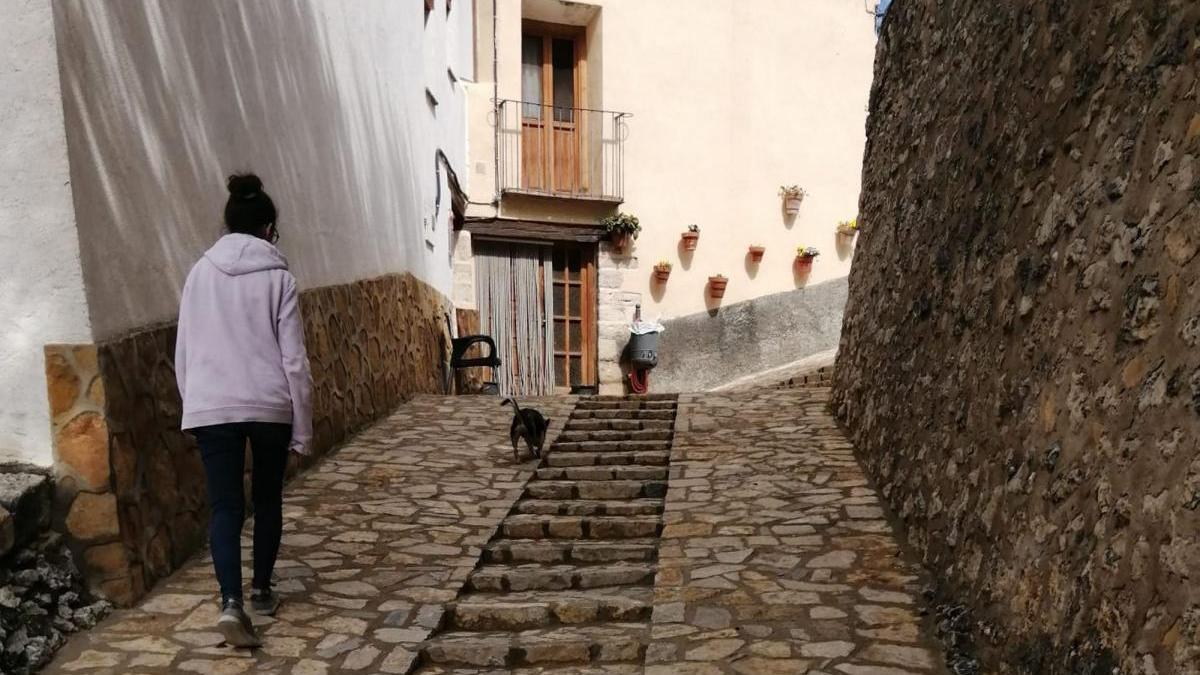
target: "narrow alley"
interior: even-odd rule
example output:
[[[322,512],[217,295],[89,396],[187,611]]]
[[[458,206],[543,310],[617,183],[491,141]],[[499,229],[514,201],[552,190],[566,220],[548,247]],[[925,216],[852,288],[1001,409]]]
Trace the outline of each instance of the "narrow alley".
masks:
[[[278,588],[285,601],[276,619],[258,618],[266,644],[257,651],[227,649],[212,628],[217,611],[210,560],[200,555],[164,582],[135,608],[117,611],[92,631],[73,637],[45,673],[271,673],[295,675],[325,673],[812,673],[875,675],[944,672],[943,660],[921,617],[919,568],[903,556],[877,499],[827,409],[828,389],[812,386],[635,400],[558,397],[530,401],[554,421],[550,449],[543,461],[513,465],[506,432],[510,414],[492,397],[419,397],[360,435],[288,486]]]

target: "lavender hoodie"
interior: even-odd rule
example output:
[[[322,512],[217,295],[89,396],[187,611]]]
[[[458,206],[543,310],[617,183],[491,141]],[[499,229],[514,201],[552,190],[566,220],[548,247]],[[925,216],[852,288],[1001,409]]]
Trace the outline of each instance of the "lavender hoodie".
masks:
[[[304,341],[295,280],[281,251],[265,240],[245,234],[226,234],[191,269],[182,293],[176,349],[176,376],[183,403],[182,429],[238,422],[291,423],[292,427],[291,451],[308,454],[311,441],[311,376]]]

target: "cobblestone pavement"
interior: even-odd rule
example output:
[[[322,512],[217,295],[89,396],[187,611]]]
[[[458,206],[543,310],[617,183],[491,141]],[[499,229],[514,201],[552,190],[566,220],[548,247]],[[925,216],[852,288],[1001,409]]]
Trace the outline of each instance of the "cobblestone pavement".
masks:
[[[522,491],[537,462],[514,465],[507,434],[512,409],[500,407],[495,397],[419,398],[360,435],[288,486],[284,506],[285,529],[277,573],[283,604],[275,620],[255,618],[266,644],[254,652],[224,647],[213,626],[217,617],[217,595],[210,559],[200,556],[157,587],[137,608],[116,612],[91,631],[74,637],[44,672],[97,674],[178,673],[317,675],[324,673],[405,673],[410,669],[419,645],[441,621],[445,603],[454,599],[476,563],[481,550]],[[553,419],[552,430],[560,429],[575,401],[565,397],[533,403]],[[249,539],[243,553],[249,559]]]
[[[118,612],[90,633],[74,638],[47,671],[53,673],[406,673],[420,667],[425,674],[537,673],[619,675],[806,673],[813,675],[943,675],[946,671],[920,611],[920,570],[902,555],[883,511],[826,408],[826,388],[687,394],[675,402],[550,399],[537,403],[560,426],[572,418],[543,463],[513,465],[507,439],[508,412],[491,397],[424,398],[407,405],[288,487],[279,587],[286,602],[277,620],[262,621],[267,645],[254,653],[227,649],[213,630],[217,601],[209,561],[198,558],[163,584],[137,608]]]
[[[646,675],[705,675],[723,673],[885,675],[946,672],[943,658],[922,623],[919,607],[919,568],[903,557],[874,492],[853,457],[852,448],[827,411],[827,388],[688,395],[680,399],[656,584],[652,638],[646,654]]]

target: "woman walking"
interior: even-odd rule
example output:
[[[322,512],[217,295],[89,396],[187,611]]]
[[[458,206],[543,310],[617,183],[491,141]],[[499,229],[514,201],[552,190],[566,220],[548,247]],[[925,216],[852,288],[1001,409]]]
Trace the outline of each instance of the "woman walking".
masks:
[[[262,644],[243,608],[240,535],[244,519],[243,477],[247,439],[252,449],[252,498],[255,508],[250,609],[258,614],[272,615],[280,603],[271,588],[271,579],[280,543],[282,526],[282,486],[289,450],[307,454],[311,436],[311,377],[304,342],[295,278],[288,270],[287,260],[274,245],[279,238],[276,207],[255,174],[230,176],[224,218],[228,232],[192,267],[182,292],[176,350],[176,375],[183,402],[182,428],[196,437],[204,463],[211,514],[210,540],[213,562],[222,597],[218,628],[229,645],[252,648]]]

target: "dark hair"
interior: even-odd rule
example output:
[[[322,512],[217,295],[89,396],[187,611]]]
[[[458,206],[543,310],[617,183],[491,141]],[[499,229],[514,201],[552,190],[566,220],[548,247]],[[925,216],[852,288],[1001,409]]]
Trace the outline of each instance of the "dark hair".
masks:
[[[224,210],[224,220],[229,232],[249,234],[259,236],[265,227],[276,222],[278,214],[272,199],[263,191],[263,184],[260,178],[252,173],[230,175],[227,181],[227,188],[230,194]]]

